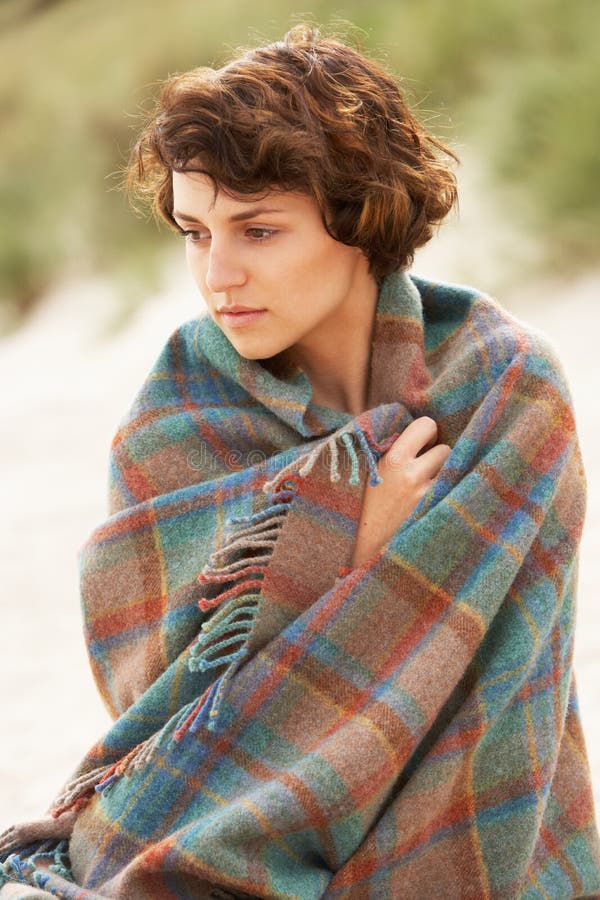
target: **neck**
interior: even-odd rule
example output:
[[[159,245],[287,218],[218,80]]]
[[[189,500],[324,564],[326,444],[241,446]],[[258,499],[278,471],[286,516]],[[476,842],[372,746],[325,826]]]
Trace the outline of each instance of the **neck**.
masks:
[[[356,416],[367,408],[367,398],[372,340],[378,294],[377,284],[371,276],[367,276],[353,290],[346,303],[342,316],[337,315],[330,321],[321,323],[318,334],[308,336],[302,344],[294,345],[287,358],[304,371],[312,385],[312,399],[315,403]]]

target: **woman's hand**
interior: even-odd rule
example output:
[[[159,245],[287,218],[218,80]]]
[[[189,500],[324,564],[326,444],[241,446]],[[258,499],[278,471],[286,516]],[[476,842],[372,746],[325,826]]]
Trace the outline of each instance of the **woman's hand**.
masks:
[[[367,483],[362,500],[362,506],[351,567],[360,566],[381,548],[410,514],[434,481],[451,451],[448,445],[441,444],[433,446],[421,455],[416,455],[428,444],[434,444],[437,437],[437,424],[431,417],[423,416],[410,423],[379,461],[377,467],[383,482],[374,487]]]

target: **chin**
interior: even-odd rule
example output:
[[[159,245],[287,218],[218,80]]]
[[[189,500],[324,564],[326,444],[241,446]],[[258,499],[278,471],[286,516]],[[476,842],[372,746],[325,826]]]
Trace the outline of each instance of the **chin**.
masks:
[[[263,346],[252,347],[242,341],[233,341],[230,336],[226,335],[234,348],[238,353],[242,357],[249,360],[254,360],[258,361],[270,359],[274,357],[280,352],[279,348],[270,352],[268,347]]]

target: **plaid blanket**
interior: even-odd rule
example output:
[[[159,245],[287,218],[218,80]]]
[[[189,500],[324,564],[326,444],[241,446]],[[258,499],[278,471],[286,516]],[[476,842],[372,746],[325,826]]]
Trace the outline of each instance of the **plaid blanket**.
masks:
[[[209,317],[186,322],[170,339],[114,439],[111,461],[111,514],[80,551],[86,636],[93,671],[115,723],[89,753],[54,805],[50,819],[11,829],[0,840],[2,897],[129,898],[253,897],[346,900],[398,898],[563,898],[600,896],[600,864],[588,768],[571,668],[578,548],[585,512],[585,481],[569,391],[559,362],[548,340],[477,291],[395,272],[380,290],[373,340],[367,411],[355,418],[314,404],[306,375],[240,357]],[[349,567],[364,484],[378,482],[377,461],[411,420],[429,414],[452,451],[431,489],[383,548],[361,567]]]

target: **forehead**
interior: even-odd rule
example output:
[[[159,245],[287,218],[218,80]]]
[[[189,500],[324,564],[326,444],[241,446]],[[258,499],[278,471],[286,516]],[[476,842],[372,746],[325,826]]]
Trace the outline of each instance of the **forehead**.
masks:
[[[204,217],[227,218],[247,212],[250,207],[257,207],[291,213],[304,213],[317,207],[316,201],[305,194],[273,188],[261,193],[244,195],[243,198],[233,197],[217,187],[209,176],[199,172],[172,172],[173,199],[173,213],[187,213],[194,217]]]

